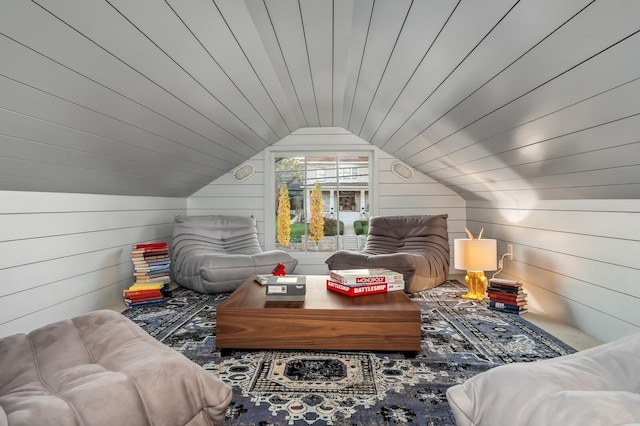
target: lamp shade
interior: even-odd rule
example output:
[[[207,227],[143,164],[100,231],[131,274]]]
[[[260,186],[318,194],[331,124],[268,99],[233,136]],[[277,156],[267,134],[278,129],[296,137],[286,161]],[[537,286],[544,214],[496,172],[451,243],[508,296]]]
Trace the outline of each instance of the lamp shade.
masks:
[[[454,239],[454,268],[469,271],[486,271],[495,270],[497,265],[497,241],[494,239]]]

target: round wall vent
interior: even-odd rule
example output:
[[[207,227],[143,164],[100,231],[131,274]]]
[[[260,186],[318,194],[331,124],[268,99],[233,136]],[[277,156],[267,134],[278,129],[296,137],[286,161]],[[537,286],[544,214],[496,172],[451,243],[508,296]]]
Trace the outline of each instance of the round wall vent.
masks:
[[[413,178],[414,174],[414,169],[407,165],[401,162],[397,161],[392,164],[391,169],[394,174],[399,177],[405,180],[409,180]]]
[[[247,179],[252,176],[255,172],[255,168],[252,164],[248,163],[239,167],[233,171],[233,177],[236,181],[241,182]]]

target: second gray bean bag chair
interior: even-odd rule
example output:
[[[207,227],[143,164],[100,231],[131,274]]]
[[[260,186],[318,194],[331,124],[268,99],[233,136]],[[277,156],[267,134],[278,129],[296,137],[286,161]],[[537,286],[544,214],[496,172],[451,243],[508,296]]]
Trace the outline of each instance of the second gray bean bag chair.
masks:
[[[450,251],[448,237],[447,214],[440,215],[392,216],[370,217],[366,244],[362,252],[342,250],[338,251],[328,258],[325,262],[331,270],[385,268],[390,269],[403,274],[406,292],[412,293],[435,287],[441,284],[447,279],[450,262]]]
[[[291,274],[299,262],[287,252],[280,250],[263,251],[258,240],[256,222],[254,217],[210,215],[208,216],[176,216],[172,244],[171,272],[174,281],[180,285],[202,293],[220,293],[233,291],[248,278],[255,274],[270,274],[278,263],[285,264],[287,274]]]

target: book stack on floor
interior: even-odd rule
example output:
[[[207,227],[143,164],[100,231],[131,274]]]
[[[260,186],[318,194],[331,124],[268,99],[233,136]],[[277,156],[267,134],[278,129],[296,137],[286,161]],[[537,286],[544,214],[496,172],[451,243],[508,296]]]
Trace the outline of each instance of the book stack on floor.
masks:
[[[404,282],[402,274],[385,268],[377,269],[360,269],[338,270],[331,270],[329,279],[327,279],[326,284],[328,290],[352,296],[359,296],[404,290]]]
[[[131,253],[131,257],[134,267],[134,275],[135,281],[133,285],[123,292],[124,300],[128,307],[134,307],[160,303],[167,297],[171,295],[169,288],[170,278],[169,272],[170,268],[170,261],[168,249],[168,244],[165,242],[153,243],[138,244],[134,246]]]
[[[489,308],[515,314],[523,314],[527,312],[527,295],[523,290],[522,284],[516,281],[496,278],[490,278],[487,292],[489,299]]]

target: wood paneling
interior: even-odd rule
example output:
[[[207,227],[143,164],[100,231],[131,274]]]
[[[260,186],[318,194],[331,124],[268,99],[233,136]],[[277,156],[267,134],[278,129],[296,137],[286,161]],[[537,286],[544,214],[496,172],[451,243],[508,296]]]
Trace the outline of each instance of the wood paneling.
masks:
[[[499,253],[506,252],[506,244],[514,245],[514,261],[505,260],[504,275],[524,282],[532,307],[548,314],[556,319],[575,326],[603,341],[609,341],[640,330],[640,314],[636,308],[640,302],[640,292],[636,284],[638,271],[637,253],[640,248],[639,204],[637,200],[621,201],[540,201],[527,208],[519,208],[507,203],[468,202],[467,220],[471,229],[485,227],[485,236],[498,239]]]
[[[395,155],[398,148],[408,140],[416,136],[416,125],[407,121],[414,117],[415,112],[449,78],[453,71],[460,67],[477,46],[500,20],[511,8],[515,2],[510,0],[493,1],[493,7],[487,8],[477,2],[459,2],[451,14],[441,16],[444,20],[440,26],[441,31],[437,35],[433,43],[418,44],[426,54],[406,85],[400,97],[390,112],[388,117],[380,126],[371,142]],[[420,121],[419,126],[423,128],[424,124],[421,117],[416,117],[415,121]],[[475,25],[469,25],[472,20]]]
[[[255,122],[261,126],[273,126],[272,131],[280,138],[286,136],[290,131],[295,120],[288,118],[289,124],[285,121],[285,116],[270,96],[255,68],[247,55],[242,49],[241,44],[229,21],[238,15],[232,8],[228,8],[230,17],[224,15],[220,5],[214,2],[205,0],[199,0],[195,2],[188,2],[174,1],[170,2],[170,6],[193,36],[210,57],[211,65],[215,64],[224,75],[220,75],[218,79],[227,80],[237,89],[231,92],[231,97],[244,97],[256,114],[260,116],[263,123]],[[217,80],[212,75],[207,77],[214,87]],[[264,133],[269,135],[270,131],[263,128]],[[253,44],[261,42],[254,39]],[[232,45],[234,48],[225,48]],[[245,19],[244,24],[249,24]],[[241,109],[247,108],[246,104]],[[165,28],[161,29],[166,32]]]
[[[173,228],[173,216],[186,213],[186,199],[170,198],[107,196],[76,194],[0,191],[0,297],[0,336],[28,330],[51,322],[95,309],[102,309],[122,303],[122,291],[133,282],[133,268],[130,257],[132,244],[150,241],[170,241]]]
[[[371,105],[381,80],[387,69],[398,42],[398,38],[403,28],[413,2],[403,0],[392,2],[374,2],[365,43],[365,47],[359,67],[359,71],[353,97],[353,104],[362,107],[358,108],[352,108],[347,121],[347,129],[361,129],[366,115],[369,109],[361,106]],[[356,134],[361,133],[357,130]]]
[[[396,103],[400,103],[397,108],[406,107],[406,91],[414,75],[420,72],[420,65],[426,58],[444,25],[455,9],[457,2],[443,2],[437,0],[412,2],[409,9],[401,31],[398,35],[397,43],[388,59],[384,73],[379,81],[375,83],[377,87],[373,98],[367,109],[365,119],[358,135],[366,140],[371,140],[389,115],[397,115]]]
[[[638,178],[627,150],[607,152],[608,183],[591,185],[602,178],[602,168],[595,155],[581,155],[637,142],[640,55],[639,3],[580,0],[527,2],[514,0],[474,1],[277,0],[111,1],[8,0],[0,5],[0,51],[5,59],[0,65],[0,125],[2,158],[0,189],[175,196],[188,196],[302,127],[342,127],[470,200],[488,197],[483,185],[469,186],[475,179],[498,184],[497,190],[537,198],[637,198]],[[566,163],[588,184],[576,187],[572,173],[561,173]]]

